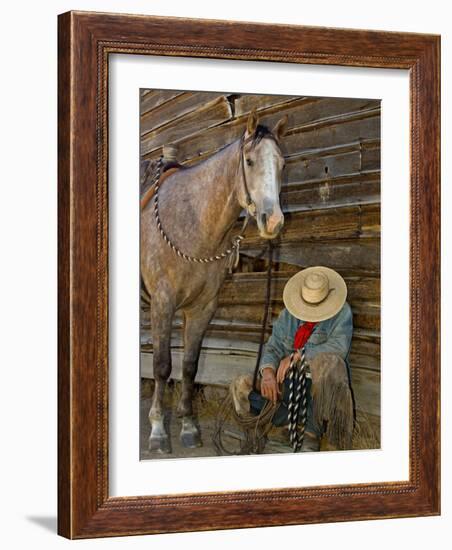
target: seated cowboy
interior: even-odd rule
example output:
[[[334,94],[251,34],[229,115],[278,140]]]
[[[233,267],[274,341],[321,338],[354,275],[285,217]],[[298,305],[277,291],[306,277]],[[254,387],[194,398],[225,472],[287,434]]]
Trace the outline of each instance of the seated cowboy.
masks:
[[[310,267],[295,274],[285,285],[283,299],[285,307],[274,324],[271,336],[264,347],[255,390],[250,376],[242,376],[235,380],[231,387],[233,399],[237,413],[259,413],[268,400],[279,404],[272,420],[274,426],[288,425],[288,408],[290,392],[290,385],[288,376],[291,353],[296,352],[296,359],[301,359],[300,352],[304,348],[306,361],[308,365],[307,394],[307,411],[305,431],[301,452],[319,451],[321,438],[325,434],[330,443],[339,448],[351,448],[354,415],[348,359],[353,330],[352,311],[346,300],[347,288],[344,279],[334,270],[324,267]]]

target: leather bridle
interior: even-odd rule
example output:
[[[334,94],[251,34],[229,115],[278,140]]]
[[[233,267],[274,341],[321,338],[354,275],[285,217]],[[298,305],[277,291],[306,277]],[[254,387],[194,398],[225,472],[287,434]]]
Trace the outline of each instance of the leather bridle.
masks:
[[[239,162],[239,168],[241,165],[242,173],[243,185],[246,205],[245,208],[247,212],[247,217],[251,216],[255,218],[256,212],[256,206],[253,200],[252,200],[247,181],[245,169],[244,146],[248,143],[254,140],[254,134],[252,134],[247,138],[245,139],[246,132],[241,136],[239,148],[240,149]]]
[[[240,148],[239,163],[239,168],[241,165],[242,171],[243,187],[245,198],[245,207],[247,214],[247,218],[252,217],[256,218],[256,206],[253,200],[252,200],[247,181],[245,169],[245,159],[244,146],[248,143],[254,141],[255,137],[254,133],[250,135],[245,139],[246,132],[241,135],[239,150]],[[271,139],[279,146],[278,142],[272,134],[269,134],[262,137],[262,139]]]

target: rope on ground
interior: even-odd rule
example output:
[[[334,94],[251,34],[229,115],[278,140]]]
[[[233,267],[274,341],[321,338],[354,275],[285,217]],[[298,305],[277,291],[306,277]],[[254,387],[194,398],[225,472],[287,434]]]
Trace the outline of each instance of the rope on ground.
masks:
[[[216,419],[213,437],[213,443],[219,455],[230,455],[259,454],[263,452],[267,439],[267,435],[272,426],[272,419],[279,405],[269,401],[265,404],[258,415],[247,413],[239,415],[235,409],[231,394],[229,393],[221,404]],[[234,450],[227,447],[224,441],[224,426],[228,419],[231,416],[243,431],[243,438],[240,439],[240,446],[239,450]]]

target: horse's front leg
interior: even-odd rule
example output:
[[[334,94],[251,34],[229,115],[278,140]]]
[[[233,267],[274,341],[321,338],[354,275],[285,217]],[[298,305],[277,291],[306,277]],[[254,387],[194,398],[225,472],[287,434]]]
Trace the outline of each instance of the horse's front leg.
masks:
[[[198,366],[198,362],[203,338],[209,323],[215,313],[217,306],[217,300],[216,298],[210,302],[185,311],[184,346],[183,372],[182,379],[182,392],[177,411],[178,416],[182,416],[182,427],[180,436],[181,442],[184,447],[192,448],[202,446],[200,431],[193,414],[193,405],[192,400],[193,396],[194,382]]]
[[[151,426],[151,431],[149,439],[149,450],[165,453],[171,453],[170,439],[164,424],[164,417],[163,400],[165,388],[169,377],[171,373],[171,355],[170,346],[172,322],[174,313],[174,309],[170,303],[166,300],[159,300],[153,297],[151,308],[151,321],[153,341],[153,366],[155,385],[151,407],[149,413],[149,419]]]

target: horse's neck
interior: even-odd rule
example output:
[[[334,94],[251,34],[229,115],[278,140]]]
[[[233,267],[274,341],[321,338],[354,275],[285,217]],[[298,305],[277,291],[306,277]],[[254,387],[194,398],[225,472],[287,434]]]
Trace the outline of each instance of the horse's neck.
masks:
[[[241,173],[238,169],[240,146],[238,140],[199,165],[199,172],[195,175],[193,187],[194,195],[193,195],[196,214],[201,229],[198,233],[198,238],[205,236],[212,245],[220,246],[228,237],[242,209],[237,199],[237,189],[240,184]]]

